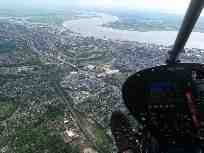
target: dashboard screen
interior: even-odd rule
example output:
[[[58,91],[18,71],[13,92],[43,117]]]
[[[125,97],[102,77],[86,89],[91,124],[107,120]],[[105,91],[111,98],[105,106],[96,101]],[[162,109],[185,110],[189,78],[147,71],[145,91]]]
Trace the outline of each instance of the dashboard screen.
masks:
[[[174,84],[170,82],[154,82],[149,85],[150,93],[150,97],[148,98],[150,98],[149,102],[152,103],[157,103],[172,102],[173,98],[175,100],[177,90],[176,92],[176,88],[177,89],[175,84]]]

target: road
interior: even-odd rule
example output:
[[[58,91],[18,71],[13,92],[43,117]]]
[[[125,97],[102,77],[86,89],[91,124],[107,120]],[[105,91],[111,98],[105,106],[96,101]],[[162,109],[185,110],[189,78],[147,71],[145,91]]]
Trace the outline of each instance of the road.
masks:
[[[102,150],[101,146],[97,146],[96,144],[96,140],[94,132],[96,128],[100,128],[101,129],[101,127],[99,127],[99,125],[91,123],[87,119],[86,117],[81,115],[78,111],[74,109],[73,104],[73,99],[66,93],[64,91],[61,87],[59,83],[55,81],[54,80],[53,85],[55,89],[56,93],[58,93],[61,98],[62,101],[67,104],[68,108],[70,111],[78,126],[88,141],[89,145],[94,146],[97,150],[100,153],[104,153],[104,150]]]

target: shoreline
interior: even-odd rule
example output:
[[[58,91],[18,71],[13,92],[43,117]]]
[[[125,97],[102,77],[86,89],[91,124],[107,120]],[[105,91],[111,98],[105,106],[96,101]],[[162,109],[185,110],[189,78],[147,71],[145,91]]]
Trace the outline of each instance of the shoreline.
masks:
[[[177,31],[146,31],[148,32],[133,31],[114,29],[109,27],[105,27],[102,25],[109,23],[119,20],[119,18],[115,16],[113,16],[106,14],[98,13],[96,17],[86,19],[82,18],[83,19],[72,20],[66,21],[61,25],[66,28],[72,31],[72,32],[80,34],[84,36],[93,37],[100,39],[104,39],[104,38],[113,40],[128,41],[133,41],[143,43],[147,43],[151,44],[169,46],[173,45],[177,35]],[[197,32],[193,32],[186,46],[188,48],[193,48],[204,49],[204,33]]]

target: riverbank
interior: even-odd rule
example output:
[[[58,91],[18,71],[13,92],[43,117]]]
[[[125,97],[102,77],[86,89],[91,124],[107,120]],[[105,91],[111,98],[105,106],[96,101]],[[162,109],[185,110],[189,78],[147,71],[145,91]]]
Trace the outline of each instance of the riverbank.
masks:
[[[143,43],[147,43],[168,46],[173,44],[175,40],[177,35],[177,31],[150,31],[146,32],[132,31],[115,29],[107,27],[103,27],[102,25],[110,23],[119,20],[116,16],[112,16],[107,14],[98,13],[97,15],[98,17],[89,18],[83,19],[85,18],[74,20],[64,21],[63,26],[72,31],[76,33],[78,33],[84,36],[90,36],[101,39],[108,39],[124,41],[135,41]],[[204,33],[197,32],[193,32],[187,44],[188,49],[189,48],[195,48],[204,49]]]

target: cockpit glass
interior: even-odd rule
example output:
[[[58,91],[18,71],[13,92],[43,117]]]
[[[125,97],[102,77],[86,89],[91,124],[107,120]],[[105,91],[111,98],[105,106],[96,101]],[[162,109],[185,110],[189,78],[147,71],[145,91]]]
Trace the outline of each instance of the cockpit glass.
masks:
[[[0,152],[5,153],[40,153],[44,152],[77,153],[81,152],[102,153],[116,152],[116,148],[110,127],[110,117],[113,111],[121,110],[128,114],[122,98],[121,88],[126,79],[134,73],[144,69],[165,64],[167,52],[172,48],[174,42],[190,0],[76,0],[72,1],[60,0],[0,0]],[[204,19],[203,14],[199,20],[181,58],[183,62],[195,63],[204,63]],[[175,82],[156,82],[149,86],[149,94],[153,102],[160,98],[173,97],[169,101],[173,100],[179,89]],[[192,73],[195,81],[199,80],[203,73]],[[203,89],[199,88],[201,95]]]

